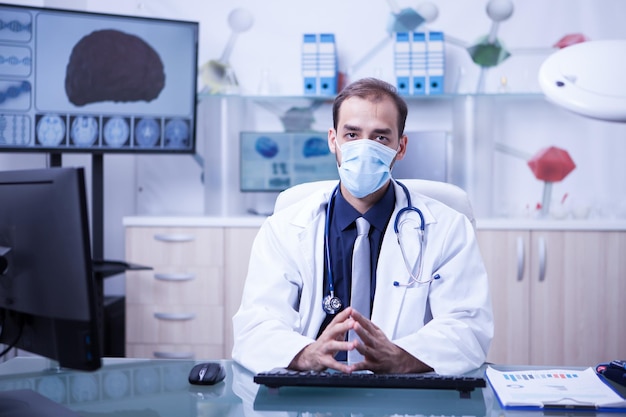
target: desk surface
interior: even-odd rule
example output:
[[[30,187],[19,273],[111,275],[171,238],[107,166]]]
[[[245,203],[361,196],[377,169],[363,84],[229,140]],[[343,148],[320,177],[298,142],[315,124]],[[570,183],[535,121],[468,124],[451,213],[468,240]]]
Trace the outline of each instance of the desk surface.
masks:
[[[460,398],[459,393],[455,391],[418,390],[296,388],[283,387],[275,393],[254,383],[252,374],[231,361],[221,361],[227,372],[225,380],[217,385],[205,387],[190,385],[187,379],[188,373],[196,362],[183,360],[106,359],[102,368],[95,372],[58,371],[50,369],[50,361],[36,357],[18,357],[0,364],[0,391],[31,389],[61,404],[85,417],[123,416],[142,417],[172,416],[179,417],[281,416],[320,415],[327,417],[360,414],[371,416],[433,416],[454,416],[499,417],[516,414],[501,409],[490,388],[474,391],[469,399]],[[605,415],[616,416],[615,412]],[[542,413],[524,414],[530,416]]]

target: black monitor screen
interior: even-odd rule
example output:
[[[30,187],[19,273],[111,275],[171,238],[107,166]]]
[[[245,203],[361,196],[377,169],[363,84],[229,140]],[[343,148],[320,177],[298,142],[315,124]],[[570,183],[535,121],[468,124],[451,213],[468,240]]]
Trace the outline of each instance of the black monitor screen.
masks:
[[[76,369],[97,369],[101,364],[102,299],[101,288],[93,274],[83,168],[50,168],[0,172],[0,343],[11,345],[58,361],[61,366]]]
[[[113,15],[0,4],[0,150],[60,152],[114,152],[193,153],[195,149],[198,23],[194,22]]]

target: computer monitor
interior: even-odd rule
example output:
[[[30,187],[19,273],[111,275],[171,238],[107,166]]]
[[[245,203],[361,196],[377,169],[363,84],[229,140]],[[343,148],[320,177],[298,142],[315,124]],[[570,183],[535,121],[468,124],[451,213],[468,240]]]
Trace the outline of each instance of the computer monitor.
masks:
[[[82,370],[95,370],[101,366],[102,345],[101,336],[103,316],[101,287],[94,274],[91,255],[89,225],[84,173],[82,168],[49,168],[42,169],[11,171],[0,171],[0,343],[46,357],[58,362],[60,367]]]
[[[63,153],[70,152],[97,153],[172,153],[193,154],[195,150],[199,23],[195,22],[4,4],[0,4],[0,151]]]
[[[323,132],[240,132],[240,192],[280,192],[292,186],[306,182],[339,179],[336,158],[330,151],[327,140],[327,134]]]

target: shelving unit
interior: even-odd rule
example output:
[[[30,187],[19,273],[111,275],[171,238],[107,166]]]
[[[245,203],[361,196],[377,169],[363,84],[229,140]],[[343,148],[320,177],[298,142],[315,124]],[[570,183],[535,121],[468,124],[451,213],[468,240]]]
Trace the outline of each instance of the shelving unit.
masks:
[[[291,109],[310,109],[311,130],[325,133],[332,124],[332,97],[304,96],[251,96],[199,95],[199,113],[206,116],[199,118],[199,136],[205,138],[205,200],[206,214],[222,216],[249,214],[249,211],[268,212],[277,193],[250,193],[232,192],[239,189],[239,132],[244,131],[284,131],[285,127],[280,119]],[[406,96],[409,112],[405,132],[445,132],[450,139],[448,159],[451,167],[449,181],[463,188],[469,193],[478,216],[489,217],[494,213],[493,186],[494,143],[504,135],[502,122],[508,120],[510,112],[525,108],[541,107],[558,112],[541,94],[478,94],[470,95]]]

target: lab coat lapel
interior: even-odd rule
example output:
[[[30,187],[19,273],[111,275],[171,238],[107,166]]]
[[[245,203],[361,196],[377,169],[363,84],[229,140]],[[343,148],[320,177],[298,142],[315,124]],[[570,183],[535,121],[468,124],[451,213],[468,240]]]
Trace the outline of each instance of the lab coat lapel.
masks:
[[[304,293],[300,301],[301,312],[308,310],[311,314],[301,314],[302,317],[310,317],[310,322],[303,324],[307,330],[307,335],[314,337],[326,316],[322,308],[322,299],[325,294],[323,285],[324,267],[324,244],[325,204],[328,195],[322,195],[316,210],[309,212],[303,211],[293,220],[293,224],[303,229],[299,232],[299,241],[297,249],[308,267],[302,271],[303,288],[315,288],[307,297]]]

